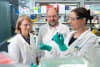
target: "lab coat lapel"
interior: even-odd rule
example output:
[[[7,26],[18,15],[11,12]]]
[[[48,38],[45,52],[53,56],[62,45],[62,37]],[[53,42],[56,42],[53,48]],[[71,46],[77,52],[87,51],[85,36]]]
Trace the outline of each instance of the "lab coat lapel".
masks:
[[[24,59],[25,58],[26,60],[27,56],[27,49],[29,44],[25,41],[21,34],[20,33],[18,37],[19,39],[21,48],[21,52]]]
[[[21,40],[23,44],[27,46],[29,46],[29,45],[22,36],[20,33],[20,42]]]
[[[57,31],[58,30],[54,29],[48,25],[48,29],[46,34],[44,35],[43,40],[44,43],[47,43],[52,40],[52,39],[54,35],[54,33],[55,35]]]
[[[35,47],[36,46],[34,41],[34,37],[32,36],[31,35],[32,35],[34,34],[30,34],[30,43],[30,47],[31,45],[34,49]]]
[[[73,35],[75,31],[72,32],[71,31],[65,40],[64,43],[69,47],[71,46],[68,46],[69,42],[72,37],[72,35]]]
[[[49,33],[51,33],[52,37],[50,38],[54,38],[53,37],[57,32],[60,33],[61,33],[62,29],[61,30],[61,26],[62,28],[61,23],[59,23],[56,28],[52,28],[52,30],[50,26],[48,28]]]
[[[85,31],[82,35],[81,33],[80,37],[73,42],[70,47],[72,48],[73,46],[73,49],[75,45],[76,47],[76,45],[80,47],[80,46],[84,46],[80,44],[86,41],[85,40],[89,39],[88,38],[88,34],[89,36],[88,31],[89,30]]]

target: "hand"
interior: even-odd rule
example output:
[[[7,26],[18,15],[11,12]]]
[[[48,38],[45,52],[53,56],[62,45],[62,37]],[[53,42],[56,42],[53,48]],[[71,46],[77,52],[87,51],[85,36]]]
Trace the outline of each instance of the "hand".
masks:
[[[66,45],[64,43],[64,39],[63,34],[60,34],[56,33],[52,39],[54,41],[57,43],[61,51],[64,51],[68,49]]]
[[[51,51],[52,47],[51,46],[46,44],[40,43],[40,49],[43,50]]]
[[[31,66],[32,67],[39,67],[37,65],[32,63]]]

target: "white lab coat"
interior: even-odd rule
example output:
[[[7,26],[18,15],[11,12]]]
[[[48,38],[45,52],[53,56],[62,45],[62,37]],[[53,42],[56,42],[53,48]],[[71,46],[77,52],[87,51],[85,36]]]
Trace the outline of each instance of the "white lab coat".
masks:
[[[59,24],[57,27],[58,28],[53,28],[51,27],[47,24],[41,27],[40,26],[40,30],[38,40],[38,46],[41,42],[42,43],[52,46],[52,50],[49,52],[45,50],[42,50],[41,54],[43,58],[44,57],[51,57],[60,56],[59,53],[61,52],[58,45],[53,41],[52,40],[53,36],[58,32],[58,33],[62,33],[64,35],[64,39],[69,33],[69,28],[67,26],[60,23]],[[43,54],[43,52],[44,52],[44,53]]]
[[[8,47],[8,53],[10,57],[11,57],[14,62],[14,63],[18,63],[27,64],[36,63],[36,59],[35,61],[36,57],[36,52],[35,54],[36,50],[34,40],[33,34],[30,33],[29,36],[30,34],[30,45],[25,41],[21,34],[18,34],[14,37],[13,38],[11,41],[11,42]]]
[[[96,45],[96,39],[97,39],[96,35],[93,34],[90,30],[89,28],[88,30],[81,34],[79,38],[77,39],[69,46],[68,45],[71,38],[75,32],[71,32],[68,36],[65,41],[65,43],[68,48],[68,50],[63,52],[62,55],[65,56],[79,56],[83,57],[87,59],[89,59],[88,54],[88,52],[89,48],[90,48]],[[79,48],[79,50],[77,51],[73,50],[76,49],[73,47],[78,46]]]

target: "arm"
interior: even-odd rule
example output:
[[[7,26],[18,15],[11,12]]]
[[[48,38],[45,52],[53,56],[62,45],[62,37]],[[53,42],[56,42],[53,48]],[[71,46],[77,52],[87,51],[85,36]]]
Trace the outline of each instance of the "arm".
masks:
[[[64,37],[64,39],[69,35],[70,31],[69,26],[65,25],[62,24],[61,28],[60,32],[61,31]]]
[[[88,52],[89,50],[90,49],[96,45],[96,37],[90,37],[88,41],[81,44],[85,44],[84,45],[80,50],[78,55],[86,58],[87,59],[89,59],[88,53],[90,52]]]
[[[11,42],[8,47],[8,53],[11,58],[14,62],[15,63],[19,63],[20,56],[19,53],[20,53],[19,49],[17,45],[17,43],[13,42]]]

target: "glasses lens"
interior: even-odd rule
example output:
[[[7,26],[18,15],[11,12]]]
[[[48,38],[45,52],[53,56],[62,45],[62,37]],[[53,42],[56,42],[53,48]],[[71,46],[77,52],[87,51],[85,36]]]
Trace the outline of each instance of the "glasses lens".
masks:
[[[23,25],[27,27],[27,26],[31,26],[33,24],[21,24]]]

